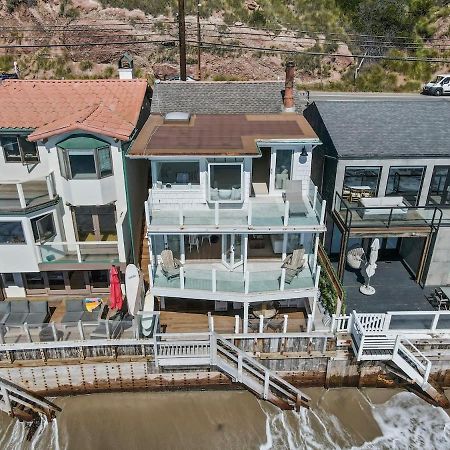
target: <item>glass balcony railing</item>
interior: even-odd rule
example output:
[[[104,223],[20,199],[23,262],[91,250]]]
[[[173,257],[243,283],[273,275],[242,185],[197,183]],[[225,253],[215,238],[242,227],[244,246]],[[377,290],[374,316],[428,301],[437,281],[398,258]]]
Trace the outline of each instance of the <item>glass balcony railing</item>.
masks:
[[[289,197],[261,197],[249,198],[247,203],[238,207],[232,204],[216,202],[207,205],[163,204],[159,201],[153,203],[151,190],[146,204],[147,224],[154,229],[176,228],[181,229],[192,229],[196,227],[209,227],[213,228],[229,226],[235,228],[249,229],[268,228],[305,227],[315,227],[323,225],[325,205],[314,184],[310,182],[306,189],[295,194],[290,193]]]
[[[295,276],[291,277],[286,273],[285,269],[250,271],[231,271],[212,269],[208,266],[203,269],[193,269],[186,265],[181,268],[179,275],[170,278],[166,277],[159,265],[153,275],[152,283],[154,288],[171,288],[185,290],[196,290],[201,291],[245,294],[263,292],[271,292],[308,289],[313,289],[317,286],[319,270],[313,271],[308,264],[304,269]]]
[[[359,203],[352,203],[343,198],[336,192],[334,209],[347,229],[368,227],[375,228],[412,227],[423,227],[436,228],[440,226],[443,214],[441,209],[434,206],[412,206],[405,200],[401,197],[387,197],[369,198],[370,206],[365,204],[364,200]]]
[[[104,241],[93,241],[89,242],[49,242],[42,244],[36,244],[40,264],[41,263],[49,264],[54,263],[74,263],[97,262],[101,262],[114,264],[119,262],[118,247],[118,243],[114,241],[102,242]]]

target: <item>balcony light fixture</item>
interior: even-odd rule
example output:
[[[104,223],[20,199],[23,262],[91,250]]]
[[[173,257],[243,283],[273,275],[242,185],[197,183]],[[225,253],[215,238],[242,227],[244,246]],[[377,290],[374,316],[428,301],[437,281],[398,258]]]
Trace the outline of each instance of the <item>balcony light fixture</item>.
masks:
[[[306,152],[306,148],[307,147],[303,146],[300,156],[303,157],[307,157],[308,155],[307,150]]]

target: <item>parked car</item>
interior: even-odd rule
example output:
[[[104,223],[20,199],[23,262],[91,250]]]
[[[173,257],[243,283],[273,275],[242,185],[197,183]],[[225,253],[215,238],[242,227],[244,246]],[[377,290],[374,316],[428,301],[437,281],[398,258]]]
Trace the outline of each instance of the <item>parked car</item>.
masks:
[[[446,94],[450,94],[450,74],[441,74],[436,76],[436,78],[423,86],[422,90],[422,94],[428,95],[441,96]]]

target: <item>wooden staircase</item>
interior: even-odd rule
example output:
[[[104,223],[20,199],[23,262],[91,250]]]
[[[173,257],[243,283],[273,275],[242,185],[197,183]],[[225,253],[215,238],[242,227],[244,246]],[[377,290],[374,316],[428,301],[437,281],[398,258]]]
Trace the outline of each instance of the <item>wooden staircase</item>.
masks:
[[[4,379],[0,378],[0,410],[5,412],[12,417],[16,417],[20,421],[34,422],[40,420],[40,416],[44,414],[50,422],[55,416],[56,412],[60,412],[61,408],[44,398]]]
[[[214,332],[210,333],[200,333],[196,335],[186,335],[186,340],[180,340],[180,336],[163,335],[164,341],[157,341],[157,351],[155,355],[155,361],[158,366],[167,367],[207,366],[215,367],[230,378],[234,382],[242,384],[247,389],[259,397],[270,402],[283,410],[298,410],[300,406],[308,407],[310,399],[298,389],[283,379],[252,357],[218,334]]]

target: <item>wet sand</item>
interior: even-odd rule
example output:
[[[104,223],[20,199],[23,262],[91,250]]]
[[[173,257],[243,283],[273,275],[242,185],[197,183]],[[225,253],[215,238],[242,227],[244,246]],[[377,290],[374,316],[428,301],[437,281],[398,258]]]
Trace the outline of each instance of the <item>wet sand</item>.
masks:
[[[59,398],[55,401],[64,409],[52,424],[42,424],[31,443],[23,443],[26,430],[25,426],[0,414],[0,449],[22,449],[115,450],[168,449],[172,450],[235,449],[318,449],[401,449],[450,450],[450,417],[441,409],[430,406],[412,394],[403,391],[390,389],[331,389],[312,388],[304,390],[312,399],[311,410],[302,409],[299,413],[283,412],[265,402],[259,401],[246,391],[134,393],[115,393]]]

